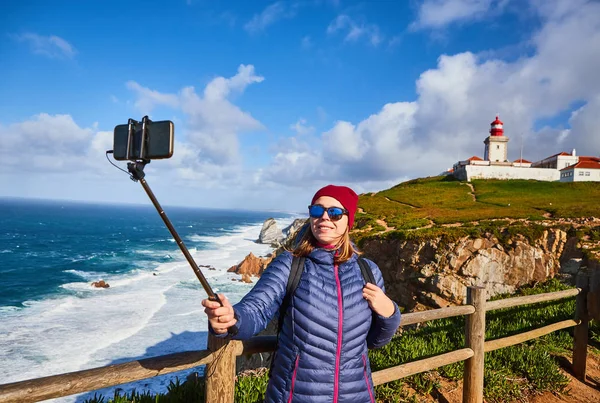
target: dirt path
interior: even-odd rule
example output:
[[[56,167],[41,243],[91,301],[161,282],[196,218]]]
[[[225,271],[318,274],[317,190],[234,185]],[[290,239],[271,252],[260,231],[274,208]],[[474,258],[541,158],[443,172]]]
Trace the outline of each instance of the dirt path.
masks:
[[[476,201],[475,191],[473,185],[470,183],[460,183],[469,187],[471,191],[470,194],[472,198],[472,199],[475,203],[477,200]]]
[[[407,203],[406,203],[395,200],[390,199],[387,197],[384,198],[387,200],[387,201],[396,203],[412,208],[416,208],[418,207]]]
[[[376,220],[377,224],[378,224],[384,227],[385,229],[383,232],[383,233],[395,230],[395,228],[393,227],[389,227],[385,221],[380,219],[378,219]]]

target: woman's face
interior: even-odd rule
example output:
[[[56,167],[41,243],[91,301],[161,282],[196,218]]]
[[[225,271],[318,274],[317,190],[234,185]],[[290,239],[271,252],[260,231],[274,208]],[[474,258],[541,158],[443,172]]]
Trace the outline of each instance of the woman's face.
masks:
[[[313,234],[319,243],[327,245],[336,244],[343,236],[348,226],[348,217],[345,213],[339,221],[331,221],[326,210],[321,218],[310,218],[311,230]],[[321,196],[313,204],[319,204],[326,208],[333,207],[338,207],[343,208],[342,204],[334,198],[327,196]]]

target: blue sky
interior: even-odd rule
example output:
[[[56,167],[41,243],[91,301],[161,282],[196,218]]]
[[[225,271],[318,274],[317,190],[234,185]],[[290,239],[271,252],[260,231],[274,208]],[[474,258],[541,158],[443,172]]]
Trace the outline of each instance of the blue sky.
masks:
[[[175,157],[147,165],[147,179],[162,204],[230,208],[302,210],[318,187],[329,183],[346,184],[361,192],[382,190],[410,178],[437,175],[458,160],[481,154],[490,123],[499,112],[509,138],[509,158],[518,159],[520,140],[524,139],[524,157],[532,161],[577,147],[579,154],[600,155],[600,141],[594,120],[600,110],[600,3],[589,0],[450,0],[394,1],[302,0],[292,1],[37,1],[1,2],[0,11],[0,196],[9,196],[131,203],[149,203],[141,188],[107,163],[104,150],[112,148],[112,128],[147,114],[154,120],[174,120],[176,129]]]

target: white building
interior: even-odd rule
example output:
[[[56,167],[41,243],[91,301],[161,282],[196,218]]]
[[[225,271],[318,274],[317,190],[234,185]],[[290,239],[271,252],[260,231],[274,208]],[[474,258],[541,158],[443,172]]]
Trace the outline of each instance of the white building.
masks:
[[[561,169],[560,172],[560,182],[593,181],[600,182],[600,158],[594,157],[579,157],[580,159],[577,163]]]
[[[533,163],[522,158],[516,160],[512,162],[508,160],[508,151],[507,147],[509,138],[504,136],[503,123],[497,115],[495,120],[491,123],[490,134],[485,140],[484,159],[474,156],[466,160],[456,162],[450,171],[458,180],[469,181],[476,179],[530,179],[544,181],[600,181],[600,158],[596,157],[577,156],[574,148],[571,154],[562,152]]]

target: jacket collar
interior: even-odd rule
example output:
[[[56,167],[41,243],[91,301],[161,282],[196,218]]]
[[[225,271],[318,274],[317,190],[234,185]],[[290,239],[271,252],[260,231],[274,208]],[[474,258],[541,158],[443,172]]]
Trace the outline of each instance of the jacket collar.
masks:
[[[319,265],[324,265],[333,267],[334,259],[335,249],[324,248],[320,247],[316,247],[308,256],[312,261]],[[359,255],[355,254],[354,253],[350,259],[339,266],[339,269],[343,271],[348,265],[356,261]]]

